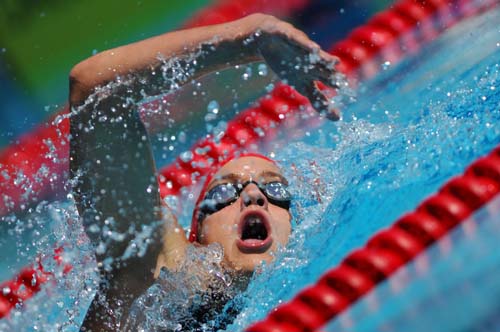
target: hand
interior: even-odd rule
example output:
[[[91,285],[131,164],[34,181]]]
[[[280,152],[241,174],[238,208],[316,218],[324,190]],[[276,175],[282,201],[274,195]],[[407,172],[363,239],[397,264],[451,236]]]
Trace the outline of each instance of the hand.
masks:
[[[315,109],[329,119],[334,121],[340,118],[338,110],[333,108],[332,101],[319,89],[318,81],[329,87],[337,89],[335,65],[339,62],[337,58],[320,49],[319,45],[309,39],[306,34],[295,28],[290,24],[279,20],[271,16],[258,14],[254,18],[258,27],[255,33],[259,52],[271,69],[288,84],[292,86],[300,93],[308,98]]]

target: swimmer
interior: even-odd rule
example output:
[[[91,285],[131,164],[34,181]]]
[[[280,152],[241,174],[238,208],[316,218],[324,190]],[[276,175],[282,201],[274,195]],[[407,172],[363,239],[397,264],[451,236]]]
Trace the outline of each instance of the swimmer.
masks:
[[[318,88],[317,82],[336,88],[334,66],[338,60],[322,50],[302,32],[291,25],[268,15],[254,14],[233,22],[172,32],[100,53],[76,65],[70,73],[70,171],[73,187],[73,195],[88,236],[95,245],[101,284],[84,320],[81,331],[115,331],[123,328],[132,304],[154,281],[162,269],[175,273],[186,260],[186,251],[194,244],[197,248],[217,243],[223,248],[222,267],[242,276],[242,287],[256,268],[263,262],[270,262],[278,247],[286,245],[291,232],[290,197],[287,181],[276,164],[264,156],[250,154],[232,158],[213,172],[206,182],[195,208],[189,240],[171,212],[160,200],[155,167],[145,126],[140,119],[135,105],[143,95],[158,95],[193,81],[206,74],[241,64],[263,61],[283,80],[309,99],[314,108],[334,121],[340,117],[337,111],[331,108],[328,99]],[[188,68],[184,76],[167,81],[162,68],[169,59],[176,59]],[[175,114],[180,119],[184,114]]]
[[[162,250],[158,258],[156,275],[162,266],[174,270],[184,258],[186,247],[190,242],[205,245],[218,242],[224,250],[224,264],[232,270],[250,274],[263,262],[269,262],[273,259],[271,253],[275,252],[279,246],[286,246],[291,230],[291,216],[289,212],[291,196],[288,190],[288,182],[274,161],[258,154],[244,154],[236,158],[231,159],[206,180],[195,207],[188,241],[182,229],[178,226],[175,217],[168,218],[173,222],[165,222],[167,228],[164,234]]]

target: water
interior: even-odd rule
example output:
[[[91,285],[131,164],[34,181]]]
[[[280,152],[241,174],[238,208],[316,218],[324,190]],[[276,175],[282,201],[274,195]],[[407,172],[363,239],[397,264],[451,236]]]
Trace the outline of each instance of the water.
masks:
[[[43,202],[21,219],[14,216],[2,217],[2,226],[8,228],[7,236],[2,239],[1,248],[8,251],[1,263],[7,267],[2,271],[14,273],[29,263],[33,263],[36,257],[40,260],[46,270],[53,273],[54,278],[42,287],[41,291],[30,300],[25,307],[21,306],[11,312],[10,316],[0,321],[0,331],[76,331],[83,318],[96,290],[97,273],[94,252],[80,222],[74,204],[70,201],[65,202]],[[62,264],[57,264],[53,257],[56,248],[64,247],[62,258]],[[72,264],[73,268],[70,272],[64,271],[64,265]]]
[[[222,248],[219,244],[212,244],[200,249],[193,246],[188,247],[187,258],[174,274],[164,267],[155,283],[135,301],[125,325],[125,331],[159,331],[163,330],[172,331],[179,331],[183,330],[196,331],[209,330],[218,325],[225,302],[239,293],[236,277],[220,266],[224,256]],[[204,316],[204,326],[196,323]],[[216,297],[218,302],[214,304]]]
[[[325,201],[300,224],[293,235],[291,244],[270,268],[257,277],[243,296],[249,305],[228,330],[240,330],[255,320],[263,318],[270,309],[294,296],[299,290],[316,281],[321,274],[338,263],[351,250],[360,246],[377,230],[389,225],[400,215],[415,208],[420,201],[454,175],[460,173],[474,159],[488,152],[500,142],[500,96],[498,89],[500,78],[500,48],[496,45],[500,39],[500,11],[496,10],[481,17],[462,24],[434,43],[426,47],[421,54],[387,70],[375,79],[360,88],[356,103],[344,110],[344,120],[336,125],[328,123],[300,141],[289,144],[276,157],[287,165],[296,164],[302,175],[311,170],[309,184],[310,188],[317,188],[316,180],[320,181],[319,191],[323,189]]]
[[[377,230],[390,224],[402,213],[412,209],[425,197],[453,175],[461,172],[472,160],[486,153],[500,141],[500,95],[498,89],[500,78],[500,12],[495,10],[481,17],[462,24],[428,47],[422,53],[398,65],[385,66],[382,74],[360,87],[356,103],[343,110],[343,121],[334,124],[326,122],[319,128],[310,129],[303,138],[289,139],[285,145],[269,147],[268,153],[276,158],[292,184],[292,191],[298,198],[293,207],[294,229],[289,246],[278,253],[275,262],[262,268],[245,291],[232,300],[243,308],[227,331],[242,330],[252,322],[265,316],[270,309],[289,299],[305,286],[313,282],[325,271],[336,264],[351,250],[363,244]],[[49,261],[55,247],[65,246],[65,260],[75,267],[65,277],[56,263],[47,263],[58,276],[57,282],[48,285],[23,308],[15,311],[9,319],[0,321],[0,330],[34,331],[41,330],[77,331],[97,286],[96,264],[89,241],[76,217],[74,203],[69,199],[65,202],[45,204],[21,217],[3,217],[2,227],[8,229],[10,237],[0,241],[2,250],[10,250],[10,258],[2,260],[11,274],[39,254]],[[185,149],[195,137],[183,126],[175,132],[157,136],[167,138],[168,143],[175,142],[170,152]],[[215,99],[219,109],[244,105],[235,94],[229,104],[209,95],[204,97],[203,115],[213,108]],[[242,75],[263,70],[258,68],[251,71],[241,67],[236,75],[240,80],[264,86],[262,78],[273,81],[272,75]],[[186,227],[189,222],[188,211],[193,207],[188,203],[180,207],[181,223]],[[191,92],[208,90],[193,85]],[[166,122],[174,129],[177,121]],[[161,149],[154,154],[166,153]],[[159,137],[154,144],[160,145]]]
[[[500,226],[498,215],[500,211],[500,197],[496,197],[473,216],[464,221],[455,229],[405,267],[398,271],[376,289],[331,322],[324,330],[329,331],[462,331],[475,332],[498,331],[500,326],[498,299],[500,295],[500,283],[497,276],[500,269],[500,255],[497,249]]]

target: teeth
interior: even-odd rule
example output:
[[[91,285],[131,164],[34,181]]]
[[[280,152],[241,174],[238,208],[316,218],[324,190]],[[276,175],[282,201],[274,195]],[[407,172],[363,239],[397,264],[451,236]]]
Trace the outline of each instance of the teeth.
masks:
[[[247,225],[248,224],[250,226],[254,226],[259,223],[262,222],[260,218],[258,217],[251,217],[248,221]]]

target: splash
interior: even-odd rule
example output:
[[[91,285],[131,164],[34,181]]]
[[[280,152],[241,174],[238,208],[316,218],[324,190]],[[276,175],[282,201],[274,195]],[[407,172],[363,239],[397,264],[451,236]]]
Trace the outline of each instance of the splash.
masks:
[[[213,244],[206,247],[197,248],[192,245],[187,249],[186,259],[176,272],[171,272],[165,268],[162,269],[160,275],[152,286],[134,302],[125,327],[125,331],[212,331],[216,328],[224,327],[224,323],[219,316],[221,310],[229,299],[233,298],[238,292],[238,287],[234,285],[234,276],[221,265],[224,255],[221,245]]]
[[[68,202],[42,202],[35,208],[29,210],[21,219],[13,215],[2,217],[0,222],[9,228],[8,234],[9,238],[2,240],[1,247],[12,251],[9,256],[13,257],[6,263],[16,271],[16,267],[24,267],[27,261],[31,263],[36,255],[46,271],[50,271],[49,281],[36,296],[25,303],[21,302],[8,318],[0,320],[0,331],[77,331],[79,327],[97,287],[98,281],[96,270],[96,264],[92,248],[84,232],[73,202],[69,198]],[[59,263],[54,259],[55,249],[63,247],[62,259]],[[73,268],[70,272],[64,271],[64,267],[71,264]]]
[[[378,81],[360,88],[373,95],[361,95],[356,104],[346,108],[343,122],[336,125],[325,123],[318,129],[306,129],[304,138],[290,138],[279,147],[270,146],[269,154],[277,158],[290,181],[292,193],[297,198],[292,209],[294,230],[288,246],[278,251],[274,262],[259,269],[245,291],[239,292],[233,276],[219,266],[223,252],[216,246],[195,250],[191,248],[187,260],[177,274],[163,270],[160,278],[135,301],[127,323],[129,329],[178,329],[193,323],[192,308],[205,309],[205,305],[223,292],[224,298],[214,312],[206,319],[206,325],[198,326],[202,331],[224,326],[236,317],[226,330],[243,330],[246,326],[295,293],[341,259],[345,253],[364,242],[368,236],[416,204],[423,197],[477,156],[485,152],[500,140],[499,119],[499,68],[497,60],[490,57],[470,70],[463,63],[457,79],[423,78],[415,73],[402,82],[398,76],[407,76],[408,63],[402,65],[404,75],[392,64],[386,71],[390,88]],[[65,202],[43,203],[22,216],[1,217],[9,236],[0,240],[0,248],[12,250],[7,270],[14,271],[37,256],[44,257],[57,278],[27,304],[16,309],[8,320],[0,321],[0,330],[77,331],[98,284],[97,266],[93,250],[70,195]],[[148,132],[165,155],[164,162],[179,151],[185,151],[195,137],[172,115],[173,99],[160,99],[160,107],[143,106],[160,95],[166,97],[191,77],[194,58],[164,60],[153,76],[123,77],[98,89],[81,108],[73,110],[70,116],[75,116],[118,91],[140,91],[120,100],[121,105],[137,107]],[[229,107],[206,92],[204,85],[193,81],[189,95],[204,98],[202,113],[218,115],[212,121],[224,121],[222,109],[238,109],[245,106],[235,88],[230,90]],[[133,228],[131,234],[138,247],[119,256],[126,259],[144,254],[148,236],[154,231],[154,226]],[[189,224],[195,192],[184,190],[180,199],[171,199],[170,203],[180,214],[183,226]],[[237,80],[249,82],[263,78],[273,81],[266,68],[258,64],[256,69],[237,68]],[[75,267],[69,274],[62,273],[60,265],[50,262],[54,247],[65,246],[64,260]],[[96,224],[95,233],[105,233],[115,242],[123,242],[125,232],[115,230],[116,223],[109,219],[104,228]],[[123,117],[100,114],[95,120],[102,123],[126,124]],[[401,91],[409,91],[420,80],[425,82],[424,87],[398,102],[393,102]],[[29,195],[30,183],[20,169],[16,181]],[[87,133],[96,129],[91,123],[81,123]],[[199,292],[207,282],[215,285],[209,292]],[[51,142],[47,140],[47,158],[53,158]],[[38,177],[50,176],[43,167],[38,172]],[[105,253],[109,244],[104,241],[98,252]],[[224,126],[215,124],[210,130],[225,131]],[[210,103],[213,99],[219,104],[217,113]],[[340,93],[341,98],[352,99],[352,95]],[[266,81],[269,90],[273,88],[273,82]],[[189,161],[190,155],[181,156]]]

